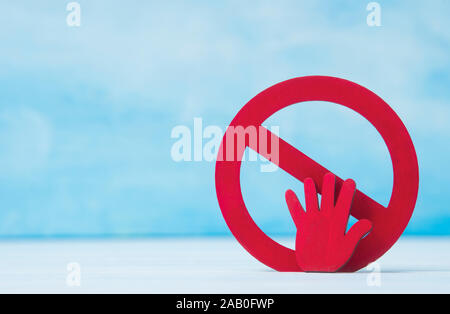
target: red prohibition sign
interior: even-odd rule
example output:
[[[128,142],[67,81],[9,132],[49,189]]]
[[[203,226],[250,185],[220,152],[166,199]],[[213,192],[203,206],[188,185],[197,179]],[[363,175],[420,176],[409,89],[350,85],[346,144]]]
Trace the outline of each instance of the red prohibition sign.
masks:
[[[358,219],[367,219],[372,222],[373,230],[361,240],[350,260],[340,271],[345,272],[357,271],[384,255],[397,241],[405,229],[413,213],[418,193],[419,179],[418,162],[413,143],[405,126],[391,107],[373,92],[355,83],[339,78],[319,76],[312,76],[292,79],[273,86],[260,93],[247,103],[234,118],[230,125],[246,127],[251,126],[261,127],[262,123],[277,111],[294,104],[310,101],[332,102],[354,110],[368,120],[379,132],[388,148],[393,166],[393,190],[387,209],[360,191],[356,191],[351,209],[351,215]],[[243,152],[242,150],[233,161],[217,159],[215,176],[216,191],[220,208],[228,226],[234,236],[245,249],[259,261],[278,271],[302,271],[296,262],[295,251],[279,244],[266,235],[256,224],[248,212],[242,196],[240,181],[240,171]],[[322,181],[325,174],[329,171],[283,140],[279,137],[279,160],[277,164],[283,170],[302,182],[309,177],[316,181],[318,192],[321,193]],[[219,156],[225,156],[228,127],[219,151]],[[338,190],[344,181],[336,176],[336,185]],[[251,144],[245,144],[270,159]],[[277,136],[266,129],[268,136]]]

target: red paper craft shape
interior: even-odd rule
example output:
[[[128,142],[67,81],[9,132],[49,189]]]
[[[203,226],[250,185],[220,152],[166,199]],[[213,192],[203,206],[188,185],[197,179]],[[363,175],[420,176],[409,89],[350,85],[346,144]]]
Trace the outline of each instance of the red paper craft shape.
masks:
[[[304,210],[295,193],[291,189],[286,192],[286,202],[297,229],[296,246],[296,257],[298,266],[305,272],[336,272],[344,266],[353,254],[360,240],[371,231],[372,225],[370,221],[363,219],[354,224],[347,233],[347,228],[351,206],[356,189],[356,183],[350,179],[344,182],[335,203],[335,177],[331,172],[324,176],[320,209],[315,184],[312,178],[307,178],[304,182],[306,210]]]
[[[349,261],[338,271],[350,272],[362,269],[382,256],[396,243],[406,227],[413,213],[418,193],[419,173],[417,158],[412,140],[405,126],[389,105],[373,92],[355,83],[340,78],[321,76],[308,76],[289,80],[270,87],[253,98],[240,110],[231,123],[224,136],[217,157],[226,156],[226,139],[231,129],[240,126],[244,128],[251,126],[258,127],[273,114],[282,109],[291,105],[311,101],[336,103],[353,110],[367,119],[378,131],[387,145],[393,165],[393,189],[388,206],[384,207],[360,191],[356,190],[351,208],[351,215],[359,220],[366,219],[372,223],[373,230],[361,240]],[[280,244],[266,235],[255,223],[247,210],[241,193],[240,178],[241,161],[244,150],[239,150],[235,160],[217,159],[215,177],[216,191],[220,208],[230,231],[244,248],[259,261],[278,271],[305,271],[297,264],[297,252]],[[312,178],[316,184],[318,193],[322,193],[323,177],[330,171],[310,158],[288,143],[266,129],[266,134],[279,140],[279,160],[274,162],[282,169],[302,182],[307,178]],[[247,146],[269,159],[271,155],[259,150],[253,140]],[[336,177],[336,186],[339,190],[343,183],[342,179]]]

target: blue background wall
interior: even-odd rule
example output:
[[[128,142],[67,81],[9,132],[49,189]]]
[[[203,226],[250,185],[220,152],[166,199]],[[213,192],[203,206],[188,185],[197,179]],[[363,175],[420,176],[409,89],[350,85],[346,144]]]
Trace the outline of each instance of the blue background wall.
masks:
[[[1,1],[0,6],[0,228],[0,236],[216,235],[229,233],[220,213],[215,196],[213,162],[175,162],[171,159],[170,150],[175,140],[170,138],[172,128],[178,125],[192,126],[194,117],[201,117],[204,124],[225,127],[244,104],[263,89],[286,79],[308,75],[328,75],[346,78],[365,86],[384,98],[397,112],[408,128],[415,144],[420,163],[421,183],[417,208],[406,234],[450,234],[449,152],[450,126],[450,1],[382,1],[382,27],[367,27],[367,3],[358,1],[102,1],[81,1],[81,27],[67,27],[66,3],[59,1]],[[280,126],[280,135],[309,155],[341,176],[354,178],[364,192],[386,205],[392,188],[392,169],[386,146],[370,124],[354,113],[331,104],[308,104],[289,108],[272,117],[267,124]],[[242,181],[244,197],[255,220],[268,234],[294,234],[294,227],[283,199],[284,190],[291,187],[301,195],[302,185],[281,171],[267,174],[259,172],[258,164],[248,162],[243,166]]]

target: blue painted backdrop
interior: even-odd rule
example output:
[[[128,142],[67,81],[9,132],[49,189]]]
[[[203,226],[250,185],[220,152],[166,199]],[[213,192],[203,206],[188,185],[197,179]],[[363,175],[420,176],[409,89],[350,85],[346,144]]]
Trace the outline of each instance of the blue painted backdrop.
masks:
[[[169,154],[174,141],[169,135],[176,125],[192,126],[194,117],[202,117],[204,125],[225,126],[245,103],[260,91],[276,83],[293,77],[318,74],[342,77],[362,84],[382,97],[396,110],[407,126],[415,143],[420,163],[421,187],[416,210],[407,234],[450,234],[449,154],[450,150],[450,1],[379,1],[382,9],[382,27],[367,27],[366,2],[360,1],[81,1],[81,27],[67,27],[66,3],[59,1],[2,1],[0,5],[0,230],[0,236],[214,235],[229,233],[216,202],[214,183],[214,163],[174,162]],[[384,204],[388,204],[392,183],[392,169],[386,147],[370,124],[354,113],[331,104],[312,103],[291,107],[273,117],[266,123],[279,126],[281,136],[341,176],[354,178],[362,190]],[[245,163],[242,178],[244,198],[256,222],[269,234],[294,234],[294,228],[283,199],[284,189],[293,188],[301,195],[302,185],[283,172],[260,173],[257,163]]]

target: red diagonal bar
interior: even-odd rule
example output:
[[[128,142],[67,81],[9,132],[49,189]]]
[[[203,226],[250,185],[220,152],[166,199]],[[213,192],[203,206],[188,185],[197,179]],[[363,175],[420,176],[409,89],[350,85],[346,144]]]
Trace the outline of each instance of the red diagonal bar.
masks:
[[[259,147],[254,147],[249,143],[249,147],[257,152],[267,159],[278,165],[282,169],[294,177],[302,182],[309,177],[316,181],[318,193],[322,192],[322,183],[324,175],[330,171],[273,133],[261,126],[267,133],[267,137],[258,139],[258,144],[262,141],[273,142],[278,140],[279,146],[279,154],[278,163],[273,156],[276,153],[273,146],[267,151],[260,151]],[[351,213],[356,219],[372,219],[380,214],[386,208],[359,190],[356,191],[352,206]],[[336,175],[336,188],[339,192],[343,180]],[[336,197],[339,195],[336,192]],[[260,136],[261,132],[257,135]]]

